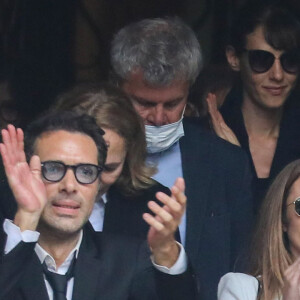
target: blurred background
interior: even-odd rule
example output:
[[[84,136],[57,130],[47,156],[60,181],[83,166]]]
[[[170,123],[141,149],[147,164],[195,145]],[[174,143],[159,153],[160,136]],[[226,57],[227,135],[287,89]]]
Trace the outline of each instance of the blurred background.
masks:
[[[180,17],[193,28],[197,35],[204,53],[205,64],[221,66],[226,65],[224,53],[228,26],[235,12],[244,1],[240,0],[73,0],[0,0],[0,123],[1,127],[10,122],[18,126],[24,127],[35,116],[49,107],[58,93],[62,92],[75,83],[93,80],[107,80],[109,73],[109,52],[111,38],[120,28],[129,23],[144,18],[160,17],[176,15]],[[292,5],[299,7],[299,0],[292,0]]]

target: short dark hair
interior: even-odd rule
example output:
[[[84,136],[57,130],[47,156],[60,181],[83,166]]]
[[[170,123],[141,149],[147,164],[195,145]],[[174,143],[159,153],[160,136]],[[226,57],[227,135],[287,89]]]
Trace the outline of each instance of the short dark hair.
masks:
[[[103,138],[104,131],[98,126],[94,118],[85,114],[69,111],[61,112],[49,113],[43,116],[32,122],[27,128],[25,132],[25,151],[27,159],[29,160],[35,152],[35,146],[37,139],[45,133],[58,131],[63,130],[68,132],[84,134],[92,138],[96,145],[98,152],[98,162],[99,166],[104,166],[106,158],[107,151],[107,147]]]
[[[282,3],[269,3],[261,0],[257,1],[253,0],[245,3],[240,9],[235,17],[231,27],[229,40],[228,44],[234,47],[237,53],[238,54],[242,53],[246,44],[246,36],[254,31],[259,26],[263,26],[264,36],[268,44],[277,50],[283,50],[300,49],[300,23],[297,17],[288,6]]]

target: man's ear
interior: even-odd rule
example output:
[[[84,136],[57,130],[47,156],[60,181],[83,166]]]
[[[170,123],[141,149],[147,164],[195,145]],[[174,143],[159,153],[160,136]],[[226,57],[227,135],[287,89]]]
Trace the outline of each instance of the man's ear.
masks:
[[[227,60],[230,66],[233,71],[240,71],[240,60],[238,56],[237,57],[236,52],[234,48],[235,47],[229,46],[226,47],[226,54]]]

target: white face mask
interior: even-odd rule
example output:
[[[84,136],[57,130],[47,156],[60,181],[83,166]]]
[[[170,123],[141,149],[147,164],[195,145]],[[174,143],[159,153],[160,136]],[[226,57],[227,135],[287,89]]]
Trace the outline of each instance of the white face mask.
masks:
[[[180,120],[174,123],[169,124],[160,126],[145,125],[145,129],[147,146],[147,153],[154,153],[161,152],[169,148],[181,138],[184,134],[183,125],[182,123],[183,115]]]

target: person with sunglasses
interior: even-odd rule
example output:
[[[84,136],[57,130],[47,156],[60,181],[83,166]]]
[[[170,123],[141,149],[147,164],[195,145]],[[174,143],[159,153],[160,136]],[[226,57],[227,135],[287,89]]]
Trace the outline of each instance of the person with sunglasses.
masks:
[[[300,281],[300,161],[299,159],[287,165],[278,175],[270,187],[262,204],[253,240],[251,253],[249,263],[248,274],[238,273],[228,273],[221,278],[218,289],[218,300],[296,300],[300,299],[300,291],[299,287]]]
[[[254,181],[254,191],[255,211],[259,209],[260,203],[271,181],[286,164],[300,157],[300,121],[299,117],[300,113],[299,98],[295,88],[298,82],[300,63],[300,22],[287,6],[276,4],[269,4],[264,1],[248,1],[239,11],[232,26],[229,44],[226,49],[227,59],[231,69],[240,73],[240,79],[227,96],[223,105],[220,110],[221,115],[217,109],[214,96],[210,94],[207,99],[209,111],[215,132],[221,137],[245,149],[249,156],[256,179]]]
[[[149,205],[153,215],[145,213],[142,218],[149,224],[148,245],[143,241],[93,231],[87,223],[100,187],[100,174],[103,169],[106,157],[107,147],[103,138],[104,133],[93,117],[69,111],[46,115],[34,121],[26,131],[25,138],[22,130],[11,125],[1,131],[3,141],[0,145],[0,150],[9,184],[13,192],[18,208],[13,221],[5,220],[0,231],[0,299],[24,300],[29,299],[62,299],[66,300],[75,299],[183,299],[183,295],[187,295],[188,299],[195,299],[197,293],[192,274],[189,268],[183,247],[176,242],[174,235],[185,207],[184,182],[182,178],[178,179],[171,190],[172,196],[161,193],[156,196],[164,205],[160,206]],[[149,259],[152,251],[152,263]]]

